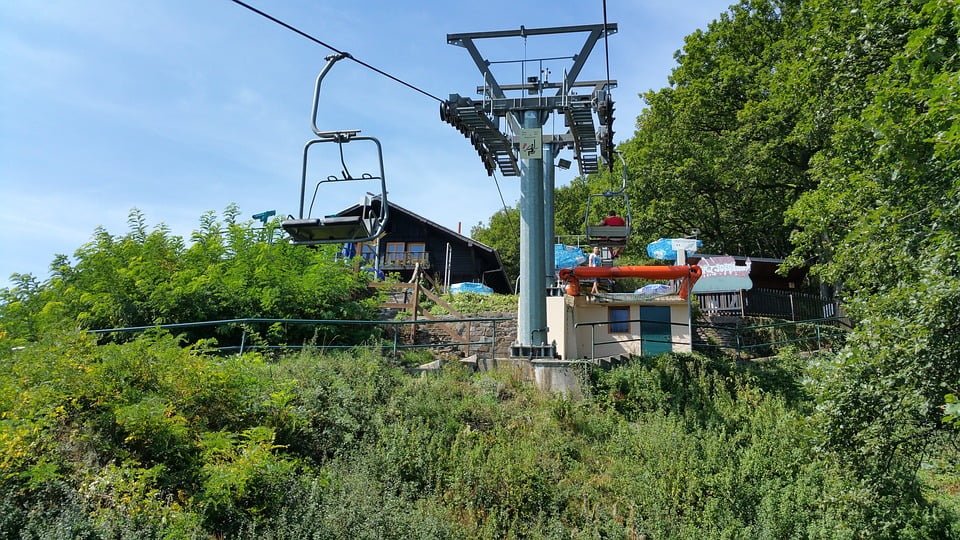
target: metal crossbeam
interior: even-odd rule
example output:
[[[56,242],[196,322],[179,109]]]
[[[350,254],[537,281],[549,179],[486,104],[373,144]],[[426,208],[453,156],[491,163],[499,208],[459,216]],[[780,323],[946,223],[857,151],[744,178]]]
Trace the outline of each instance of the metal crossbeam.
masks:
[[[504,91],[513,91],[530,90],[538,87],[542,89],[560,89],[564,87],[563,83],[555,82],[543,82],[537,86],[529,83],[521,84],[509,84],[499,85],[499,88]],[[567,88],[585,88],[592,87],[594,93],[601,91],[604,87],[611,88],[616,88],[618,84],[616,80],[601,80],[597,81],[576,81]],[[477,94],[483,95],[486,91],[485,86],[477,86],[476,89]]]
[[[562,110],[574,104],[582,104],[589,107],[592,102],[591,95],[575,96],[525,97],[489,99],[484,101],[483,106],[484,110],[490,111],[493,115],[501,117],[518,110],[534,110],[548,112]]]
[[[512,37],[526,37],[538,35],[544,35],[570,33],[590,32],[602,30],[605,26],[602,24],[593,24],[589,25],[580,25],[559,27],[527,28],[523,26],[515,30],[490,31],[484,32],[462,33],[448,34],[447,37],[448,44],[462,46],[463,42],[478,39]],[[617,23],[609,23],[606,25],[607,35],[611,35],[617,32],[618,28]]]

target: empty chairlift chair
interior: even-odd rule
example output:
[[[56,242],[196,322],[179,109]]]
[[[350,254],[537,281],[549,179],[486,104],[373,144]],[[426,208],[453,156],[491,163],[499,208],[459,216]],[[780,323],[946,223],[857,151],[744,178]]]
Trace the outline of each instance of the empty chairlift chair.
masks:
[[[337,54],[327,57],[327,63],[317,78],[314,93],[312,127],[317,138],[308,141],[304,147],[300,197],[299,218],[289,216],[281,225],[291,238],[293,244],[308,245],[354,243],[371,241],[383,234],[389,211],[381,145],[377,138],[359,135],[359,130],[322,131],[317,126],[318,105],[322,81],[334,64],[349,55],[345,54]],[[343,182],[364,183],[357,191],[364,194],[359,205],[359,212],[313,217],[313,209],[318,197],[323,201],[326,191],[320,191]],[[306,199],[308,184],[308,164],[311,149],[316,145],[326,143],[338,144],[339,152],[339,174],[329,175],[314,182],[312,197],[308,206]],[[351,143],[361,143],[376,149],[378,171],[354,176],[347,167],[344,155],[344,146]],[[379,195],[369,192],[372,187]]]

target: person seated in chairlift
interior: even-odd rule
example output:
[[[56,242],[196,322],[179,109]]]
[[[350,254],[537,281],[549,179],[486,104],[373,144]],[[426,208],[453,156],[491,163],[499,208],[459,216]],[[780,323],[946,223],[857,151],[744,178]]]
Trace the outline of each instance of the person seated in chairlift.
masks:
[[[617,214],[616,210],[610,210],[607,215],[603,219],[600,224],[602,226],[625,226],[626,224],[625,220]]]
[[[626,226],[626,221],[620,216],[619,216],[615,210],[610,210],[600,223],[601,226],[617,226],[619,227]],[[620,256],[622,249],[623,248],[618,246],[611,249],[611,258],[616,258]],[[609,241],[609,238],[605,239]]]

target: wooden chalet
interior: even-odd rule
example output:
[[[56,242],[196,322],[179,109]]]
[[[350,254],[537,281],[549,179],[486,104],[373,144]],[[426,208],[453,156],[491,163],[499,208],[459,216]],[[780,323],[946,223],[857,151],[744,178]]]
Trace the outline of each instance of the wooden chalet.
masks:
[[[395,204],[389,201],[389,217],[384,234],[375,241],[357,246],[357,253],[372,266],[387,274],[396,273],[404,282],[411,278],[416,267],[431,275],[437,283],[480,282],[499,293],[510,294],[512,290],[502,263],[496,250]],[[358,215],[363,210],[359,204],[338,212],[338,216]],[[378,197],[372,203],[375,207],[381,203]]]

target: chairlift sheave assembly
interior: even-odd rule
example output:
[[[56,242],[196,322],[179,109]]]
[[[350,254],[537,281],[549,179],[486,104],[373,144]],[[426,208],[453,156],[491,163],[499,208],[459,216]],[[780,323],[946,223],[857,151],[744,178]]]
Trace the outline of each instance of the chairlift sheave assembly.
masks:
[[[378,139],[368,136],[360,136],[360,130],[344,130],[322,131],[317,126],[318,107],[322,82],[335,63],[350,56],[344,52],[326,57],[327,63],[319,74],[316,80],[312,111],[312,129],[317,138],[308,141],[304,147],[300,195],[299,218],[289,217],[280,224],[296,245],[309,245],[355,243],[371,241],[383,234],[388,218],[389,211],[381,145]],[[313,209],[322,188],[328,188],[343,182],[363,182],[379,184],[379,196],[369,192],[369,186],[363,189],[358,213],[328,215],[321,217],[313,217]],[[339,174],[330,175],[315,182],[308,206],[307,201],[308,162],[311,149],[317,144],[337,143],[340,157]],[[344,154],[344,146],[351,143],[361,143],[375,147],[379,169],[376,173],[363,173],[355,177],[347,166]]]
[[[588,195],[585,213],[585,230],[588,243],[593,246],[616,248],[624,248],[631,233],[631,219],[629,198],[626,192],[627,168],[624,158],[618,153],[622,166],[622,181],[620,189],[616,191],[608,191]],[[604,209],[622,207],[624,211],[621,217],[624,223],[623,225],[596,224],[591,221],[591,210],[600,199],[604,200]]]

